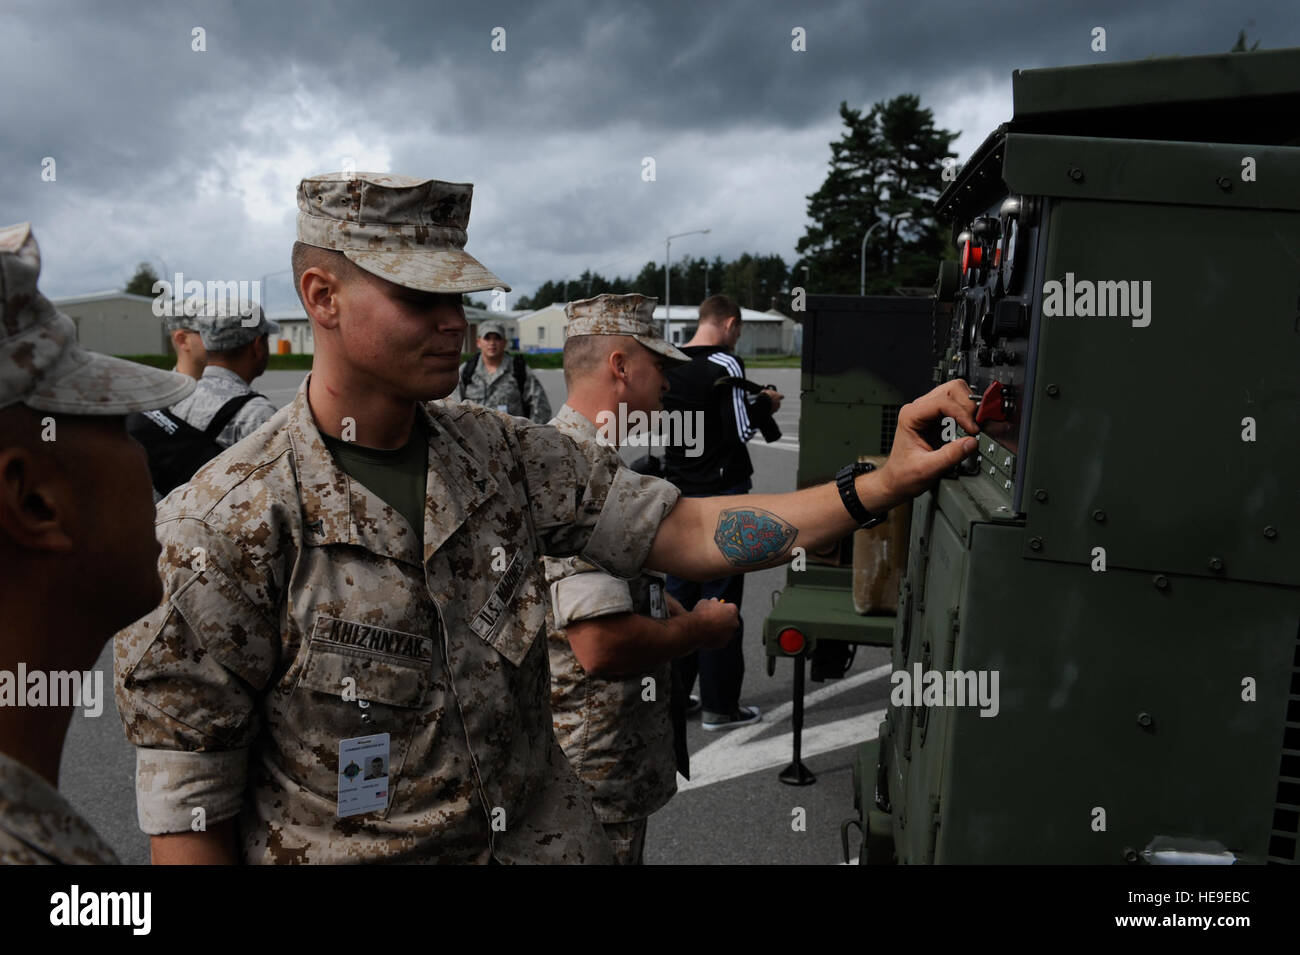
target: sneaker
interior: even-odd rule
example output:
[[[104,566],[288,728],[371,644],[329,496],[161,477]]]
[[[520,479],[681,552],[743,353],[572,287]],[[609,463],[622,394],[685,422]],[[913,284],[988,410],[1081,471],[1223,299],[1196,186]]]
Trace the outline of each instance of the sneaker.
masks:
[[[704,730],[715,731],[733,728],[759,721],[761,717],[758,707],[750,707],[742,706],[737,709],[736,713],[730,716],[707,711],[703,713],[701,726]]]
[[[701,700],[698,696],[690,695],[685,710],[685,715],[690,716],[699,712],[702,708]]]

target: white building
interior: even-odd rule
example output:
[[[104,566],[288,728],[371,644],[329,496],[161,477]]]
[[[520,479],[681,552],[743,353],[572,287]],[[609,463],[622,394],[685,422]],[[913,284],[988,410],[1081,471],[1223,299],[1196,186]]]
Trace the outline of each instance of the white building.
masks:
[[[735,352],[743,356],[797,353],[796,340],[801,329],[797,322],[778,312],[763,312],[742,308],[742,332]],[[554,303],[546,307],[522,315],[517,321],[519,332],[519,350],[527,352],[552,352],[562,350],[566,336],[567,320],[563,303]],[[672,342],[681,345],[693,335],[698,318],[698,307],[676,304],[672,309]],[[662,338],[668,311],[662,304],[654,310],[654,319]]]
[[[292,306],[274,311],[268,310],[268,317],[281,324],[281,335],[271,335],[269,342],[272,354],[281,352],[280,340],[288,342],[288,352],[300,354],[314,354],[314,347],[311,324],[300,303],[294,302]],[[518,311],[493,312],[466,305],[465,312],[469,327],[464,346],[466,352],[476,351],[477,330],[480,323],[488,320],[501,322],[505,325],[508,348],[520,349],[517,317],[526,313]]]
[[[53,305],[72,319],[77,329],[77,340],[84,348],[109,355],[160,355],[170,353],[162,318],[153,314],[154,298],[117,291],[105,291],[51,300]]]

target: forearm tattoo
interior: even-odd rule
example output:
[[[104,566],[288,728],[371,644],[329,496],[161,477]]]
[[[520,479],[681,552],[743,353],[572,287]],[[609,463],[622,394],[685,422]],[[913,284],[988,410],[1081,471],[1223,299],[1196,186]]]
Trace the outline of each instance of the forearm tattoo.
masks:
[[[719,550],[730,564],[739,568],[748,568],[767,563],[784,555],[797,537],[798,530],[770,511],[757,508],[737,508],[725,510],[720,514],[714,538]]]

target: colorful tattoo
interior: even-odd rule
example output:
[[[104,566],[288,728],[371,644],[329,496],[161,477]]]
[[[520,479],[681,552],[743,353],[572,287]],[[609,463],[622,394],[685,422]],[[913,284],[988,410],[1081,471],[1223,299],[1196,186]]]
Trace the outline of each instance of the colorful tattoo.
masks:
[[[771,512],[761,509],[729,509],[721,513],[715,533],[715,543],[728,562],[737,567],[750,567],[766,563],[780,557],[794,541],[798,531]]]

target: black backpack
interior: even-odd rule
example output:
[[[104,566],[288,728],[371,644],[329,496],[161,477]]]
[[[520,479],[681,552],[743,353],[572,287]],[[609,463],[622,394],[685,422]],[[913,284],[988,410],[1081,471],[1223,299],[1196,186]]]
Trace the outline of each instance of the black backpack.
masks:
[[[159,493],[165,496],[176,487],[189,481],[199,468],[225,450],[216,439],[230,421],[249,400],[260,395],[254,392],[237,396],[226,402],[218,411],[206,429],[199,430],[165,409],[129,414],[126,419],[127,430],[146,450],[153,483]]]
[[[524,417],[531,418],[532,411],[525,387],[527,367],[522,355],[516,353],[512,355],[513,361],[512,371],[519,389],[524,408]],[[476,352],[466,363],[461,373],[460,386],[459,390],[461,399],[465,399],[466,390],[471,382],[480,358],[480,353]]]

